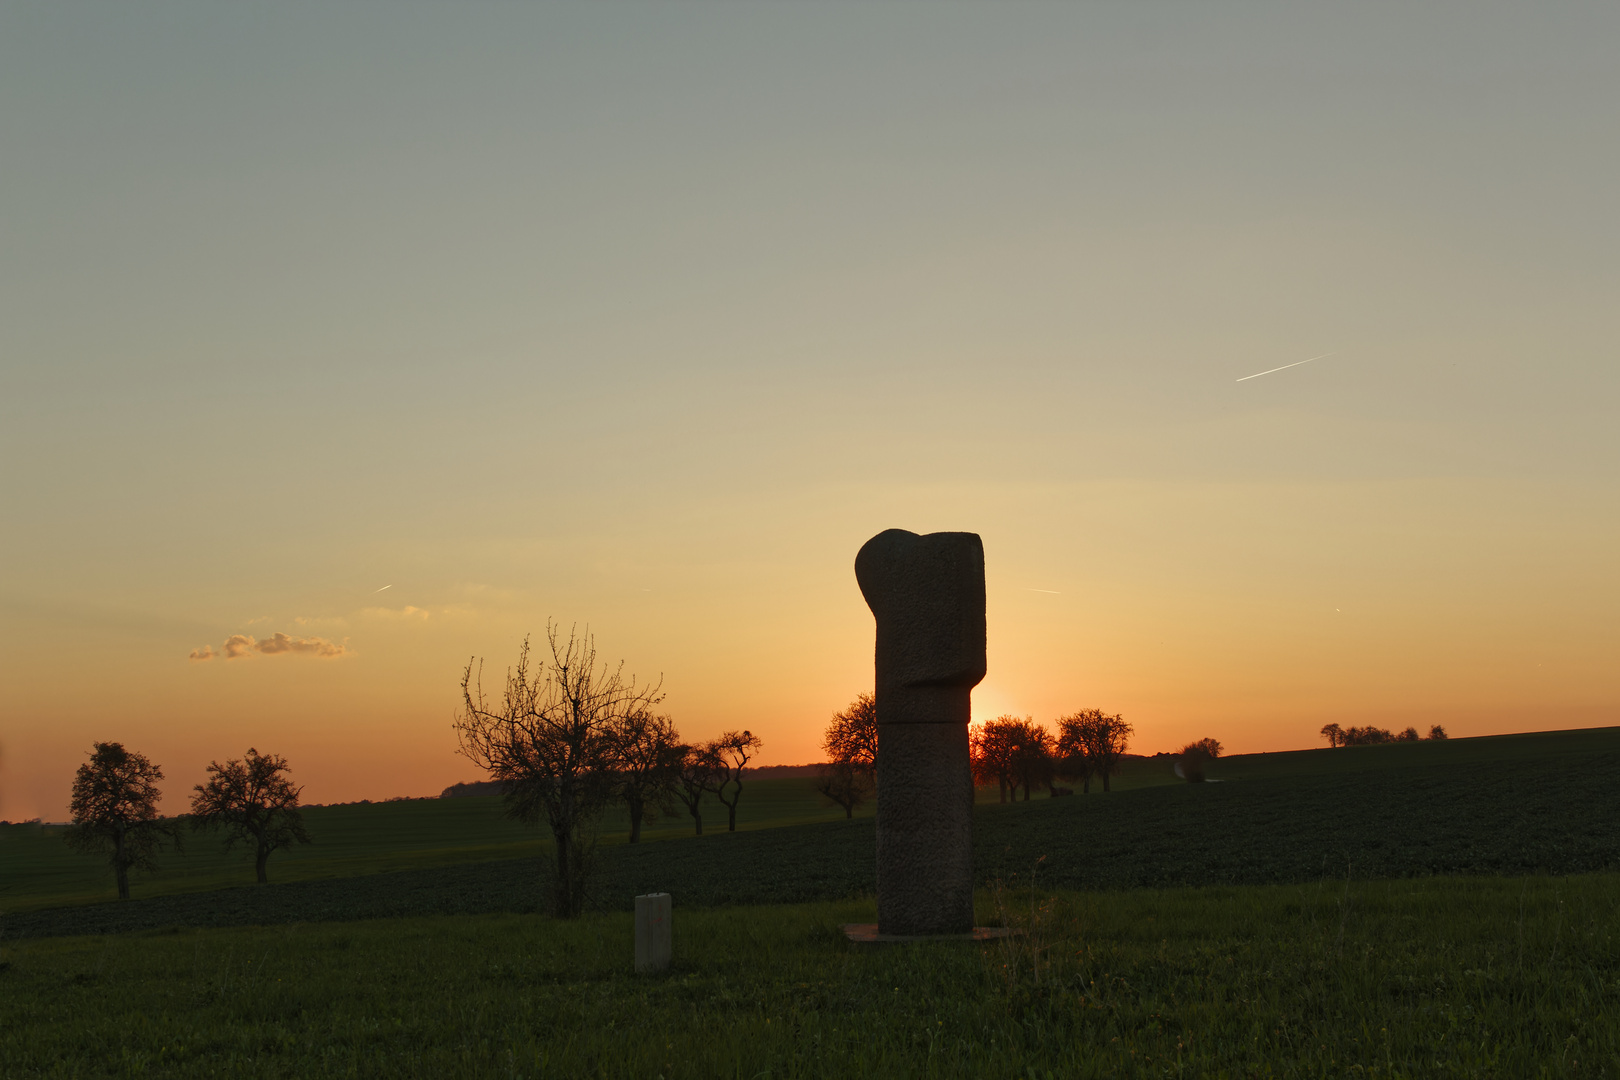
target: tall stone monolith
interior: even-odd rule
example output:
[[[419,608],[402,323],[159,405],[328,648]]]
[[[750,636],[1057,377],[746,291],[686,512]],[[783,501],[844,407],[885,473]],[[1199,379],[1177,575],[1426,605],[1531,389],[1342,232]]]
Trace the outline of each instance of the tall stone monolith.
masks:
[[[983,547],[977,533],[916,534],[892,528],[870,539],[854,560],[857,580],[876,621],[877,807],[878,932],[884,936],[969,933],[973,926],[973,882],[971,836],[973,794],[968,735],[971,690],[986,674],[986,627]]]

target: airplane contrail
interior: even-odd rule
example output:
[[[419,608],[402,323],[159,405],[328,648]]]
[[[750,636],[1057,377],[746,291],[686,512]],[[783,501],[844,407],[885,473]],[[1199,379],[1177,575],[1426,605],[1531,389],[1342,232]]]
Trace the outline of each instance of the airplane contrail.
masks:
[[[1257,373],[1234,380],[1240,382],[1274,372],[1297,366],[1334,355],[1334,353],[1318,355],[1307,359]]]
[[[1054,595],[1061,595],[1060,591],[1032,588],[1026,588],[1026,591],[1032,591]]]
[[[375,591],[377,592],[381,592],[393,587],[391,584],[383,587]]]

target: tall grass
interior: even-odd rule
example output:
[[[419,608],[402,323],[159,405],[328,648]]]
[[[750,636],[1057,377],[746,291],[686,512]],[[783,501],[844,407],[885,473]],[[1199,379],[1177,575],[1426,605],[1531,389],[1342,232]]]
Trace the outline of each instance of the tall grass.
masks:
[[[1008,916],[1036,922],[1042,961],[1009,968],[1003,944],[851,947],[836,927],[874,918],[869,902],[676,911],[676,965],[666,977],[633,976],[630,916],[614,912],[565,923],[538,916],[460,916],[0,942],[0,1076],[94,1075],[779,1077],[844,1076],[1620,1076],[1620,874],[1520,879],[1444,878],[1367,882],[1337,874],[1307,884],[1079,893],[1006,888],[999,900]],[[996,896],[983,893],[980,919],[996,918]]]

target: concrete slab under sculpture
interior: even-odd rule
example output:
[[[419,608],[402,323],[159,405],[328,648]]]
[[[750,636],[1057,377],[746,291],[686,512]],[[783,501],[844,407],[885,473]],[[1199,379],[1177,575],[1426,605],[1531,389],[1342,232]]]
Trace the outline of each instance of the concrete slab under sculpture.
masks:
[[[978,534],[966,533],[917,534],[892,528],[870,539],[854,560],[857,580],[876,621],[877,827],[878,938],[974,934],[971,829],[973,794],[968,737],[971,690],[986,673],[986,633],[983,547]]]
[[[983,942],[1015,936],[1020,932],[1011,928],[997,927],[972,927],[967,933],[939,934],[884,934],[879,931],[878,923],[843,924],[841,928],[850,941],[859,944],[881,944],[926,941]]]

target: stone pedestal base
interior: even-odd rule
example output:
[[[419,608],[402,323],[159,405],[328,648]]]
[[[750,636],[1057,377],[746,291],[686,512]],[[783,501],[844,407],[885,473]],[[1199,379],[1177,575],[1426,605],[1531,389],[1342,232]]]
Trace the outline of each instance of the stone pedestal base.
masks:
[[[878,924],[845,924],[841,927],[849,941],[860,944],[877,944],[934,941],[981,942],[993,941],[1013,936],[1018,932],[1012,928],[992,927],[973,927],[965,933],[939,934],[887,934],[879,932]]]

